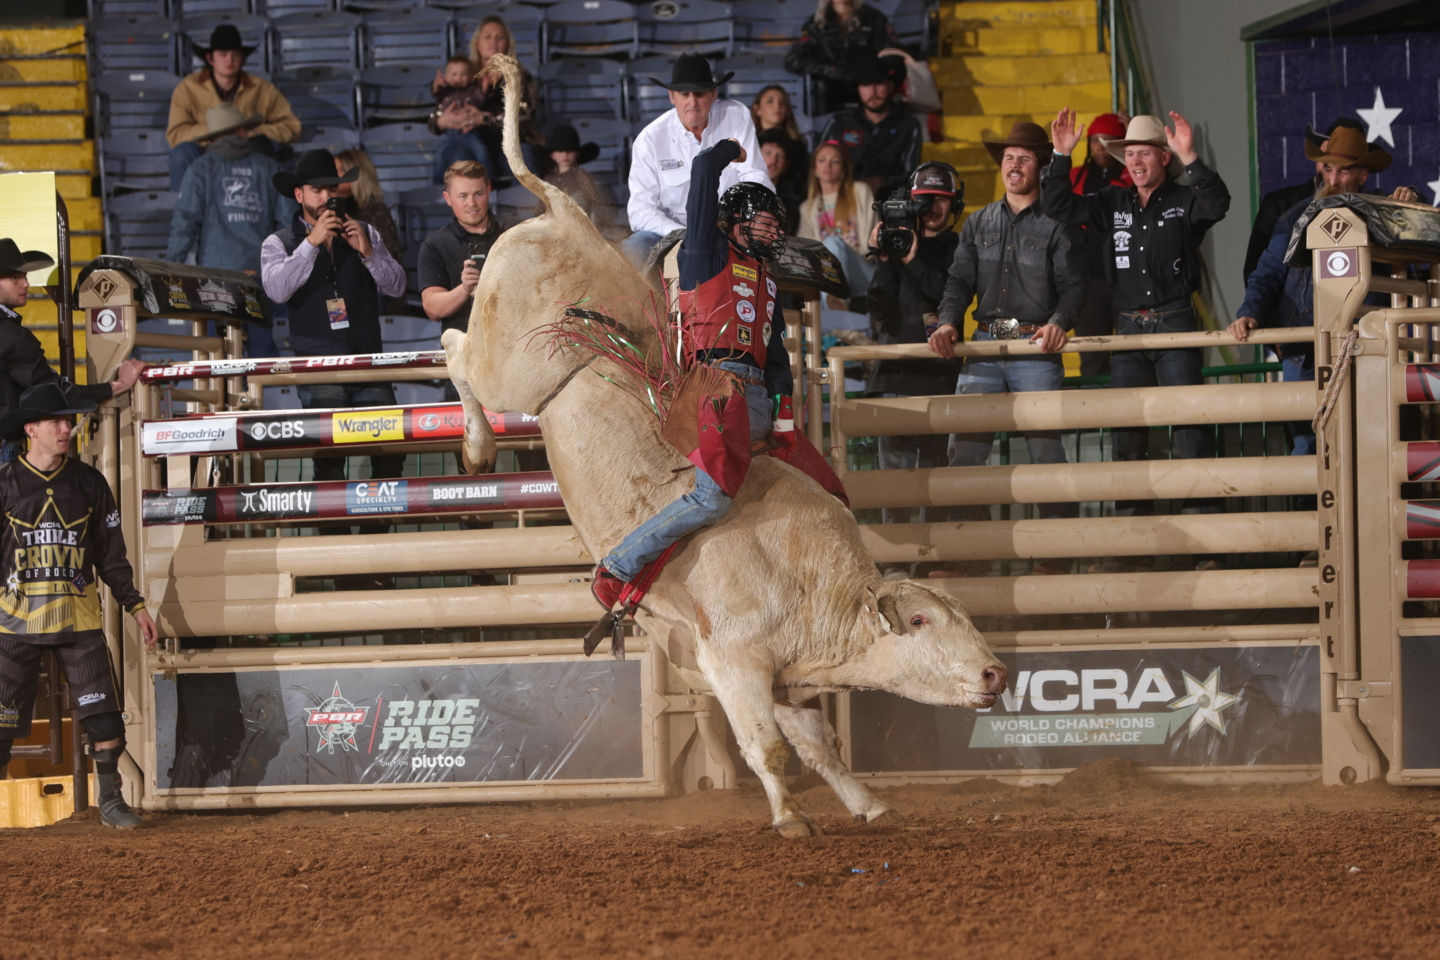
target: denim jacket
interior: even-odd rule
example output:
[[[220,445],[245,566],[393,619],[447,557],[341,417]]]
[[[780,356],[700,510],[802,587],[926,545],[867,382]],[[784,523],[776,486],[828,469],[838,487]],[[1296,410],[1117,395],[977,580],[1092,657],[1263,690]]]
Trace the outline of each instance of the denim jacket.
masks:
[[[196,260],[199,265],[223,269],[259,271],[261,245],[267,236],[288,224],[299,208],[292,198],[281,195],[272,184],[272,177],[280,168],[275,160],[257,151],[241,137],[221,137],[187,170],[172,218],[171,233],[165,259],[182,264],[192,248],[198,246]]]

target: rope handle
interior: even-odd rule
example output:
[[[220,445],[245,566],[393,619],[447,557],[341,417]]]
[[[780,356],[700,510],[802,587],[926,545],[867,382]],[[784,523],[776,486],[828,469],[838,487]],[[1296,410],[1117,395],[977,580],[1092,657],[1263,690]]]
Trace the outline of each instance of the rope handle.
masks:
[[[1358,341],[1358,330],[1352,330],[1342,341],[1335,363],[1333,374],[1326,387],[1325,393],[1315,415],[1312,419],[1312,427],[1317,435],[1323,435],[1348,374]]]

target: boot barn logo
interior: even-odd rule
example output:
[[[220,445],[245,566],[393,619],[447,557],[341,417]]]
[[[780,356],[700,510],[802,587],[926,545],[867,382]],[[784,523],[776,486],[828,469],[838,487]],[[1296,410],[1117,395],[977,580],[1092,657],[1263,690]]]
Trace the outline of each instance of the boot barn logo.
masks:
[[[1226,731],[1225,711],[1239,701],[1239,695],[1224,692],[1218,666],[1202,681],[1182,671],[1183,694],[1177,691],[1160,667],[1143,668],[1134,679],[1122,669],[1055,669],[1019,671],[1012,689],[1004,691],[1000,706],[1008,716],[999,715],[996,708],[979,711],[971,737],[970,748],[1151,745],[1166,743],[1171,736],[1182,731],[1192,738],[1207,726],[1223,737]]]

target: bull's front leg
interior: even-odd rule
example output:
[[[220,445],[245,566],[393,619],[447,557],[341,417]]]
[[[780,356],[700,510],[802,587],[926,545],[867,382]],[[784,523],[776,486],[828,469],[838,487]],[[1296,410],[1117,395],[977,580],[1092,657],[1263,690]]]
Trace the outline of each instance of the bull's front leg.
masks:
[[[494,433],[481,405],[475,396],[466,378],[467,368],[465,356],[465,333],[451,329],[442,336],[441,341],[447,356],[447,368],[464,408],[465,428],[462,443],[462,463],[467,473],[472,475],[493,472],[497,456],[497,448]]]
[[[855,778],[840,758],[838,737],[821,710],[818,695],[802,706],[779,702],[775,704],[776,719],[802,761],[817,772],[835,792],[855,819],[864,822],[901,822],[904,818],[889,805],[884,803]]]
[[[697,657],[702,672],[724,709],[745,760],[761,781],[771,806],[773,827],[785,838],[802,838],[820,835],[820,829],[799,807],[785,782],[784,773],[789,754],[776,721],[772,690],[772,671],[761,663],[748,661],[719,663],[707,647],[702,646]]]

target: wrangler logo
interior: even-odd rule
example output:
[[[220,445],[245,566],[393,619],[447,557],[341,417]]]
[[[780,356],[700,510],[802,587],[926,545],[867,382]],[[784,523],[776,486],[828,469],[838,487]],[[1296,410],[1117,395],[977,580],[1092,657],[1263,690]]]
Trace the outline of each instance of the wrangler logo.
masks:
[[[404,439],[403,409],[387,409],[361,412],[335,413],[332,420],[332,434],[334,443],[349,443]]]

